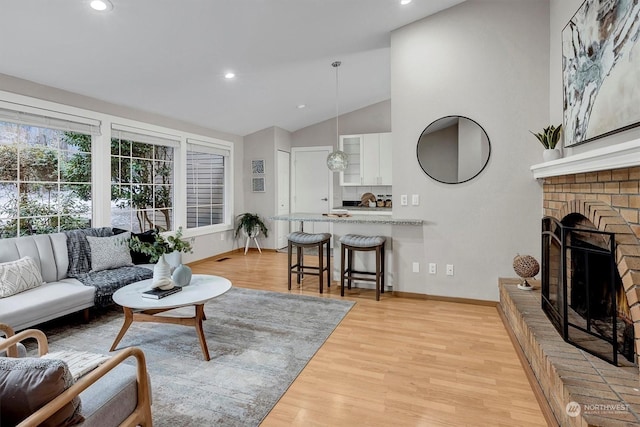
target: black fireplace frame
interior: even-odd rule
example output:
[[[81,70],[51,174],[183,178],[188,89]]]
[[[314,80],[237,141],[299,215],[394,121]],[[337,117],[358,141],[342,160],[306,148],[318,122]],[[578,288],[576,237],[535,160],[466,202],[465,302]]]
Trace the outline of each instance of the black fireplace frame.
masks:
[[[617,307],[616,287],[615,234],[589,228],[567,226],[553,217],[543,217],[542,222],[542,274],[541,281],[542,293],[541,304],[543,310],[565,341],[610,363],[618,366],[618,358],[617,321],[614,314],[612,325],[612,335],[611,339],[591,328],[591,320],[590,309],[587,307],[586,320],[587,328],[585,328],[570,321],[569,315],[567,265],[568,251],[573,251],[572,256],[579,255],[589,256],[591,254],[607,256],[610,263],[610,285],[611,307]],[[611,344],[611,358],[587,348],[572,340],[569,331],[570,327]],[[608,249],[602,249],[572,245],[572,237],[578,233],[586,233],[603,236],[608,243]],[[556,304],[550,299],[551,281],[551,258],[552,244],[559,250],[558,292]],[[587,274],[586,285],[586,295],[588,301],[590,285],[589,279]]]

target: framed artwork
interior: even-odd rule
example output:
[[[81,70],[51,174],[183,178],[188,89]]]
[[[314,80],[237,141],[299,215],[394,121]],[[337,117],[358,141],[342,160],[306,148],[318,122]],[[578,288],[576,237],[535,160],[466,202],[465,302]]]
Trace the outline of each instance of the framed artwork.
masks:
[[[265,172],[265,160],[261,159],[262,160],[252,160],[251,163],[252,174],[264,174]]]
[[[252,180],[252,191],[255,192],[265,192],[265,178],[263,177],[253,177]]]
[[[632,0],[586,0],[562,31],[563,105],[563,120],[564,146],[570,146],[580,144],[640,125],[640,51],[640,2]]]

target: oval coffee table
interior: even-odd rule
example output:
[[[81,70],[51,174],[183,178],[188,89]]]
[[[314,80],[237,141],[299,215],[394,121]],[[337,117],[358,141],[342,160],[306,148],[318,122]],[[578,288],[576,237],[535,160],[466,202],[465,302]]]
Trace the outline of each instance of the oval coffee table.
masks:
[[[190,326],[195,326],[205,360],[209,361],[210,357],[202,326],[202,321],[206,320],[204,312],[204,304],[208,301],[227,292],[232,286],[231,282],[225,278],[217,276],[194,274],[188,286],[183,287],[182,291],[176,293],[160,299],[154,299],[142,297],[142,292],[151,289],[152,278],[130,284],[116,291],[113,295],[113,301],[123,307],[125,319],[123,325],[110,350],[114,351],[133,321],[146,322],[169,323]],[[195,306],[195,313],[194,317],[182,317],[160,316],[158,314],[177,308],[186,306]]]

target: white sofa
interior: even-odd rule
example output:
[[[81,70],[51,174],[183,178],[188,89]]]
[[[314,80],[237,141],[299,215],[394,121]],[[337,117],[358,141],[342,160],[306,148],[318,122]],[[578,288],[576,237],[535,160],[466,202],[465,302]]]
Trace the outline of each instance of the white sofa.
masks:
[[[88,319],[88,309],[93,306],[96,289],[92,286],[86,286],[77,279],[67,277],[69,258],[67,246],[67,235],[62,232],[52,234],[27,236],[5,239],[0,239],[0,263],[14,261],[26,256],[33,258],[40,267],[44,283],[40,286],[5,298],[0,298],[0,323],[8,324],[17,331],[72,313],[84,310]]]

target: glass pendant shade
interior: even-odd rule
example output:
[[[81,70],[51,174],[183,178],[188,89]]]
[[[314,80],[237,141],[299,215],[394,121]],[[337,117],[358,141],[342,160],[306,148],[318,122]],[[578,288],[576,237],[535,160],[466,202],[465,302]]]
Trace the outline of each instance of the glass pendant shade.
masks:
[[[329,154],[327,158],[327,165],[330,170],[336,172],[343,171],[347,169],[348,163],[348,158],[347,154],[343,151],[336,150]]]

